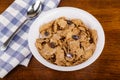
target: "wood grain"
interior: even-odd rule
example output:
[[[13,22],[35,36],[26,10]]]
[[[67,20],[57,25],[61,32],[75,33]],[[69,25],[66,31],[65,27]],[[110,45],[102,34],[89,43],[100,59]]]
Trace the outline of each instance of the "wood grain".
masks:
[[[3,79],[0,80],[120,80],[120,0],[62,0],[59,6],[70,6],[80,8],[87,11],[92,14],[99,20],[102,25],[105,32],[105,37],[106,40],[104,49],[100,57],[91,65],[81,70],[69,72],[61,72],[52,70],[46,67],[41,64],[33,57],[29,65],[29,67],[25,68],[27,67],[19,66],[17,67],[12,71]],[[13,0],[0,0],[0,13],[1,13],[11,4]]]

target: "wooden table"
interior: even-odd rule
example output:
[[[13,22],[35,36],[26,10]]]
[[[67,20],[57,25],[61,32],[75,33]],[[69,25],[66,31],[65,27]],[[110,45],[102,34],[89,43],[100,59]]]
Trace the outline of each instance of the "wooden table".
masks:
[[[106,40],[104,49],[100,57],[91,65],[81,70],[70,72],[61,72],[52,70],[44,66],[40,63],[33,57],[29,65],[29,67],[25,68],[27,67],[19,66],[17,67],[12,71],[3,79],[0,80],[120,80],[120,0],[62,0],[59,6],[70,6],[80,8],[85,10],[89,12],[95,16],[101,23],[105,32],[105,37]],[[14,0],[0,0],[0,13],[2,13],[13,1]]]

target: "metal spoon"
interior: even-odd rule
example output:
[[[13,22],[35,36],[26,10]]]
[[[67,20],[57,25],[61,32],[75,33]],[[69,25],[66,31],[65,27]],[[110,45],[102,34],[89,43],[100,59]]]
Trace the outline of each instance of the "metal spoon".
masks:
[[[23,25],[24,24],[28,21],[33,19],[37,17],[39,15],[42,10],[42,5],[41,0],[37,0],[33,5],[28,8],[27,14],[27,18],[16,30],[5,42],[6,43],[2,43],[4,44],[0,47],[1,52],[2,51],[6,50],[11,41],[18,31],[20,30]]]

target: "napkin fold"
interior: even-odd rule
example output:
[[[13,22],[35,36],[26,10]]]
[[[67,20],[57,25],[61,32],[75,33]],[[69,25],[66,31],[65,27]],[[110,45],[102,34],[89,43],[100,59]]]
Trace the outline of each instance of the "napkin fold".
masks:
[[[6,75],[13,69],[18,65],[23,65],[27,67],[30,60],[32,56],[32,55],[29,49],[28,44],[28,40],[27,42],[29,28],[32,23],[35,20],[32,20],[28,22],[29,23],[24,24],[20,31],[18,32],[11,42],[6,51],[2,52],[1,50],[0,53],[0,78],[2,78]],[[0,46],[8,39],[17,28],[18,26],[19,28],[19,25],[23,23],[26,18],[27,8],[28,10],[29,6],[33,4],[36,0],[15,0],[0,16]],[[60,0],[41,0],[43,4],[43,11],[46,11],[51,9],[57,7],[58,3],[59,5]]]

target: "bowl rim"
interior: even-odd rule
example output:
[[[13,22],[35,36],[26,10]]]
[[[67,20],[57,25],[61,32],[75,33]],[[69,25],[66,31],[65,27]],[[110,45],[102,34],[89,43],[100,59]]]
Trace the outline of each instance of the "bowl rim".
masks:
[[[60,66],[53,64],[47,61],[41,56],[40,55],[38,59],[38,55],[35,53],[34,52],[31,46],[31,42],[30,44],[31,40],[31,36],[30,32],[32,31],[32,27],[30,27],[29,33],[28,36],[28,44],[31,51],[34,57],[41,63],[45,66],[52,69],[59,71],[73,71],[78,70],[84,68],[88,66],[94,62],[97,60],[95,59],[99,59],[98,58],[102,52],[105,44],[105,36],[104,31],[101,24],[100,23],[95,17],[86,11],[78,8],[72,7],[58,7],[60,8],[56,8],[45,12],[42,12],[40,16],[38,16],[38,17],[31,26],[35,26],[33,25],[37,24],[35,23],[38,19],[39,21],[39,17],[43,17],[46,16],[46,12],[48,15],[49,13],[52,14],[52,12],[56,11],[65,10],[74,10],[72,11],[76,10],[74,11],[80,11],[86,14],[87,15],[88,15],[98,24],[101,29],[102,33],[101,32],[103,39],[102,37],[102,42],[101,46],[99,50],[99,53],[94,56],[92,56],[96,53],[93,53],[93,54],[89,59],[84,62],[74,66],[67,66],[69,67]]]

